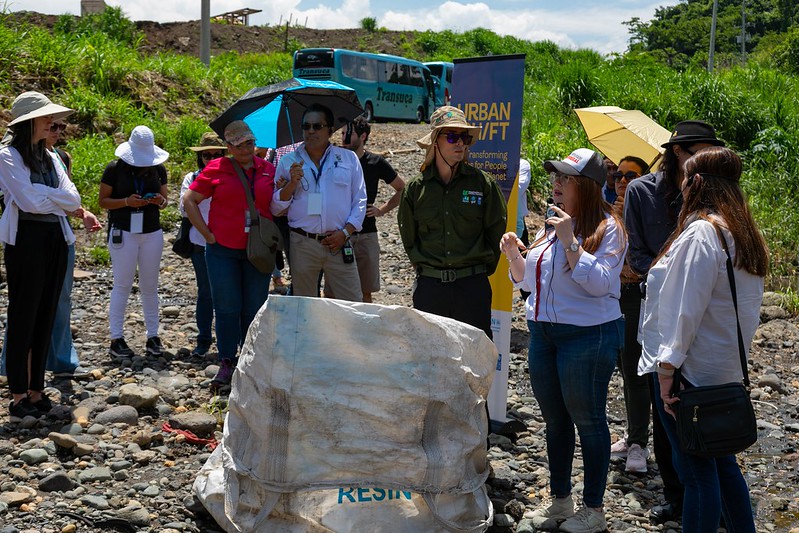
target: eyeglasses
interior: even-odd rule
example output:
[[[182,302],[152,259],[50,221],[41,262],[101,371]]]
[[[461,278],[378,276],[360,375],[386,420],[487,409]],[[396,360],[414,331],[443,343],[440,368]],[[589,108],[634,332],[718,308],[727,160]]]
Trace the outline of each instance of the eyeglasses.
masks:
[[[67,128],[66,124],[60,123],[53,123],[50,128],[49,130],[54,133],[63,131]]]
[[[615,181],[618,182],[625,178],[628,182],[636,178],[640,177],[640,174],[634,171],[629,171],[625,173],[619,171],[615,171],[612,175]]]
[[[474,137],[467,132],[456,133],[458,132],[445,132],[444,135],[448,144],[457,144],[458,140],[462,140],[464,144],[469,145],[472,141]]]
[[[327,125],[326,124],[316,123],[303,123],[302,126],[302,130],[307,131],[312,130],[310,131],[315,131],[320,130],[327,127]]]
[[[224,156],[223,152],[219,152],[203,151],[201,155],[202,159],[205,160],[212,160]]]
[[[551,184],[565,184],[570,182],[574,178],[571,176],[556,172],[551,172],[549,176],[549,180]]]

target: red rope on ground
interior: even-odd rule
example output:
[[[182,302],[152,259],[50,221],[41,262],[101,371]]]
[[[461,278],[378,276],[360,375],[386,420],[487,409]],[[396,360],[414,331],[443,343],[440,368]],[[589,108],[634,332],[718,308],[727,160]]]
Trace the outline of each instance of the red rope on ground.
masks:
[[[170,426],[168,422],[164,422],[161,429],[166,432],[172,433],[176,433],[185,437],[187,442],[193,444],[207,446],[213,451],[219,444],[215,438],[205,439],[199,437],[191,431],[179,429],[175,429]]]

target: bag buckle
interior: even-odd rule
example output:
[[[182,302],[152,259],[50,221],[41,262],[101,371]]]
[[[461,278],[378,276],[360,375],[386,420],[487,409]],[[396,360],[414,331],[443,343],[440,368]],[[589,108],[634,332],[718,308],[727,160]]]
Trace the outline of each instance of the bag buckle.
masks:
[[[457,279],[457,275],[456,270],[452,269],[447,270],[440,270],[441,278],[442,283],[448,283],[453,282]]]

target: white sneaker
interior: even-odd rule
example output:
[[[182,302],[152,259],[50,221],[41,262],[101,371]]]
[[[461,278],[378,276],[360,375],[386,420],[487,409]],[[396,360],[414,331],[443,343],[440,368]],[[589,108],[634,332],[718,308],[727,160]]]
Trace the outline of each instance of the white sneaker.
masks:
[[[558,523],[571,517],[575,514],[573,498],[570,496],[562,498],[553,498],[551,504],[545,508],[540,508],[533,512],[531,520],[533,524],[537,529],[544,530],[556,530],[558,527]]]
[[[627,441],[625,436],[614,443],[610,448],[610,453],[611,457],[619,458],[623,458],[627,457],[628,452],[628,448]]]
[[[647,465],[648,449],[642,449],[640,445],[636,444],[631,444],[627,455],[625,472],[643,473],[647,473]]]
[[[607,530],[607,523],[603,512],[597,511],[591,508],[584,507],[575,514],[560,525],[560,531],[568,533],[601,533]]]

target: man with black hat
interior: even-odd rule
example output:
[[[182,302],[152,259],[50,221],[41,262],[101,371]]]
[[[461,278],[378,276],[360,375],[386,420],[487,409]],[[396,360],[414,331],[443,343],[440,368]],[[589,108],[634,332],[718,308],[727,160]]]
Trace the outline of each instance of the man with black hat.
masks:
[[[403,244],[417,275],[413,293],[414,308],[467,323],[482,330],[491,338],[491,305],[492,293],[488,278],[495,270],[500,254],[499,243],[506,227],[506,204],[498,185],[491,177],[467,163],[468,147],[476,141],[480,127],[468,124],[462,111],[456,107],[444,106],[435,111],[431,118],[431,131],[416,143],[427,152],[419,175],[406,185],[399,205],[398,220]]]
[[[624,220],[628,233],[629,243],[628,262],[633,269],[645,279],[650,266],[676,225],[682,202],[680,184],[683,178],[683,165],[694,153],[711,146],[723,146],[724,142],[717,138],[713,127],[705,122],[688,119],[677,124],[668,142],[662,145],[666,150],[658,171],[634,180],[627,187],[624,202]],[[681,514],[683,490],[673,466],[671,448],[658,415],[653,415],[653,446],[660,473],[664,483],[665,503],[654,507],[649,514],[654,522],[660,523],[679,518]],[[655,402],[652,396],[653,390],[650,385],[651,402]]]

